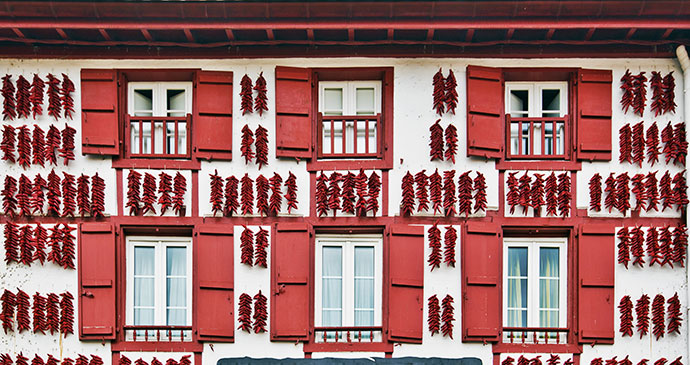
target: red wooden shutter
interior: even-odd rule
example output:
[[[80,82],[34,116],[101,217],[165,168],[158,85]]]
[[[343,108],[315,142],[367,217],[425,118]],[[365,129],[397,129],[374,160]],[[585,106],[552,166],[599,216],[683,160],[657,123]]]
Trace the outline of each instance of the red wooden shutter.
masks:
[[[313,104],[312,99],[311,70],[307,68],[283,67],[278,66],[275,71],[276,83],[276,157],[310,158],[312,154],[312,112]]]
[[[195,308],[198,336],[200,340],[219,342],[233,342],[234,333],[233,296],[234,273],[232,225],[208,224],[198,227],[194,248],[196,252],[194,265],[196,277],[195,282],[195,300],[193,304]]]
[[[310,237],[308,225],[304,223],[284,223],[275,225],[273,232],[275,238],[271,250],[272,263],[271,267],[272,275],[271,285],[272,289],[271,297],[270,330],[272,340],[283,341],[308,340],[310,322],[309,316],[310,300],[309,279],[310,267]]]
[[[84,223],[80,224],[78,265],[79,279],[79,340],[102,340],[115,339],[116,329],[116,249],[115,234],[110,223]]]
[[[393,225],[391,229],[389,249],[390,255],[390,281],[388,303],[389,312],[388,323],[388,336],[391,341],[411,343],[421,343],[423,332],[423,304],[425,300],[423,291],[424,275],[424,226]]]
[[[233,73],[221,71],[198,71],[196,77],[195,113],[193,122],[194,138],[194,150],[197,158],[219,160],[232,160],[232,123]]]
[[[591,160],[610,161],[612,148],[612,72],[608,70],[595,70],[581,69],[578,73],[577,98],[578,107],[577,122],[577,158],[583,160]]]
[[[504,121],[503,75],[501,69],[468,65],[467,70],[467,152],[468,156],[474,156],[490,158],[498,158],[502,157],[504,141]]]
[[[467,223],[463,233],[462,248],[463,291],[462,312],[463,342],[480,341],[495,341],[499,339],[501,311],[500,275],[501,269],[501,243],[500,236],[495,225],[487,223]]]
[[[615,249],[614,229],[610,226],[599,226],[590,224],[581,226],[578,245],[578,261],[579,283],[578,308],[579,342],[584,343],[613,343],[615,331],[614,326],[614,307]]]
[[[118,88],[117,72],[113,69],[81,69],[81,76],[82,140],[82,154],[109,155],[120,155],[118,131],[119,127]]]

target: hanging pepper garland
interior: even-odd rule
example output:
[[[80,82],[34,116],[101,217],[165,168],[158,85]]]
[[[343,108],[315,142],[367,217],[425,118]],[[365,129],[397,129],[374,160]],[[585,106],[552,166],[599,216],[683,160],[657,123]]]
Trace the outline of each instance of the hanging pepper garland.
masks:
[[[501,365],[514,365],[515,359],[509,356],[507,356],[501,363]]]
[[[103,179],[97,173],[92,177],[91,206],[91,215],[94,217],[99,218],[103,217],[103,215],[105,208],[105,183]]]
[[[474,194],[474,199],[475,203],[474,210],[475,213],[482,211],[486,211],[487,205],[487,198],[486,187],[487,189],[486,181],[484,176],[481,172],[477,172],[477,175],[473,181],[475,193]]]
[[[665,365],[668,360],[667,359],[662,357],[663,358],[661,358],[654,362],[654,365]]]
[[[49,239],[51,250],[46,260],[52,262],[61,267],[62,257],[62,250],[61,246],[63,238],[62,235],[62,231],[60,228],[60,224],[55,224],[51,229],[51,233]]]
[[[401,208],[401,216],[408,216],[412,215],[414,210],[415,196],[413,184],[414,184],[414,178],[408,170],[402,179],[401,188],[402,193]]]
[[[18,210],[19,208],[19,215],[24,216],[31,216],[31,205],[30,203],[32,191],[32,182],[28,177],[21,173],[18,183],[18,191],[16,195]]]
[[[239,180],[234,176],[230,176],[225,179],[225,188],[224,193],[225,197],[224,212],[224,216],[229,217],[235,215],[240,207],[238,191],[239,184]]]
[[[184,176],[178,171],[175,176],[173,182],[173,192],[174,194],[172,200],[173,205],[173,209],[176,215],[180,215],[182,210],[184,206],[184,199],[186,192],[186,180]]]
[[[77,130],[73,128],[66,124],[64,128],[61,133],[62,139],[62,147],[58,149],[59,156],[63,158],[63,162],[66,167],[69,163],[69,161],[75,159],[74,152],[73,152],[75,147],[74,138]]]
[[[444,133],[443,129],[440,125],[440,118],[430,127],[430,144],[429,142],[430,149],[430,153],[431,161],[438,160],[443,161],[444,157]]]
[[[253,185],[253,181],[246,172],[241,181],[241,210],[243,215],[252,215],[253,213],[254,200]]]
[[[241,145],[240,149],[241,151],[241,155],[245,160],[245,164],[247,164],[254,159],[255,155],[254,151],[252,149],[252,144],[254,144],[254,135],[252,131],[247,124],[241,130],[242,135],[241,138]]]
[[[443,192],[442,183],[442,178],[437,168],[434,173],[429,176],[429,195],[431,203],[432,203],[433,213],[436,214],[443,211],[442,196],[442,190]]]
[[[618,247],[618,263],[624,265],[627,270],[628,268],[628,264],[630,260],[630,248],[629,233],[627,228],[623,227],[618,231],[617,236],[619,240]]]
[[[4,182],[3,190],[0,193],[3,198],[3,208],[4,214],[8,216],[13,217],[15,214],[17,203],[15,196],[17,189],[17,180],[13,177],[9,175],[6,175]]]
[[[238,320],[240,324],[237,329],[251,333],[252,323],[251,324],[252,302],[252,297],[246,293],[242,293],[239,297]]]
[[[677,140],[675,139],[673,126],[670,121],[665,128],[661,131],[661,140],[664,146],[662,151],[665,157],[665,162],[667,165],[671,161],[677,159],[678,149]]]
[[[440,311],[439,300],[436,294],[435,294],[428,298],[428,317],[427,319],[428,329],[432,336],[439,333],[440,329]]]
[[[17,331],[20,333],[24,331],[31,331],[31,323],[29,315],[30,303],[30,296],[19,288],[16,294],[16,309]]]
[[[44,201],[44,194],[43,190],[47,188],[46,182],[40,174],[36,174],[33,182],[30,203],[32,214],[38,214],[42,213],[43,209]]]
[[[31,363],[31,365],[44,365],[44,362],[42,358],[37,354],[36,354]],[[3,363],[1,359],[0,362],[1,365]]]
[[[15,162],[15,158],[14,154],[16,141],[16,135],[14,127],[8,124],[3,125],[2,141],[0,141],[0,149],[3,153],[2,160],[7,161],[13,163]]]
[[[642,174],[637,174],[632,177],[631,181],[633,186],[632,191],[635,197],[636,204],[633,210],[638,212],[644,210],[648,199],[644,181],[646,175]]]
[[[677,149],[676,155],[674,159],[674,163],[684,167],[686,163],[686,158],[688,151],[688,142],[686,138],[685,122],[675,124],[674,129],[674,143]]]
[[[645,150],[644,127],[643,122],[640,122],[632,126],[632,141],[631,156],[633,163],[641,167],[644,160]]]
[[[667,300],[668,306],[668,322],[667,333],[670,334],[675,333],[679,335],[681,334],[680,329],[682,320],[681,305],[676,291],[672,297]]]
[[[558,189],[557,179],[556,174],[552,172],[547,178],[545,182],[545,192],[546,214],[549,216],[557,216],[558,201],[557,197]]]
[[[637,330],[640,335],[640,338],[648,334],[649,328],[649,309],[650,299],[648,295],[644,294],[636,301],[635,307],[636,317],[637,317],[636,326]]]
[[[659,132],[658,127],[656,121],[647,129],[646,135],[646,139],[645,143],[647,147],[647,155],[648,157],[647,162],[652,166],[659,161],[659,153],[660,155],[659,146]]]
[[[156,214],[156,210],[154,205],[156,202],[156,177],[149,173],[147,171],[144,175],[142,190],[143,190],[141,202],[142,202],[141,215],[144,215],[149,212]]]
[[[38,261],[42,266],[46,260],[46,254],[45,250],[48,236],[47,235],[47,230],[39,223],[37,223],[34,232],[33,242],[35,246],[35,250],[33,254],[32,261]]]
[[[439,116],[443,114],[445,110],[446,92],[445,85],[445,80],[441,69],[439,67],[439,71],[433,76],[432,84],[433,86],[433,108]]]
[[[89,198],[89,176],[82,174],[77,179],[77,205],[79,212],[79,214],[83,217],[91,213],[91,206]]]
[[[69,292],[67,291],[61,294],[60,311],[61,311],[60,318],[60,331],[65,337],[69,334],[73,334],[74,318],[74,309],[73,304],[74,296]]]
[[[445,131],[445,141],[446,145],[445,154],[445,160],[455,163],[455,156],[457,155],[458,141],[458,137],[457,128],[453,124],[449,124]]]
[[[455,115],[455,110],[457,106],[458,102],[457,83],[455,76],[451,68],[448,74],[448,76],[445,80],[445,102],[446,110],[454,115]]]
[[[663,113],[665,106],[665,102],[663,86],[663,79],[660,72],[652,71],[650,79],[650,85],[652,93],[650,108],[654,115],[656,117]]]
[[[158,192],[159,196],[157,201],[160,206],[161,211],[160,214],[161,216],[165,214],[168,209],[172,206],[172,200],[171,196],[172,190],[172,177],[165,172],[161,172],[158,177]]]
[[[263,112],[268,111],[267,102],[267,92],[266,81],[263,76],[263,72],[261,72],[256,81],[255,85],[253,89],[258,92],[254,102],[254,110],[259,113],[259,116],[262,116]]]
[[[14,223],[8,220],[5,224],[3,233],[4,235],[5,261],[8,265],[13,262],[19,262],[19,227]]]
[[[268,133],[267,129],[259,125],[255,132],[256,162],[260,170],[264,165],[268,165]]]
[[[665,332],[665,307],[665,297],[661,294],[657,294],[653,300],[651,309],[652,315],[652,323],[653,325],[652,332],[657,341],[661,337],[663,337]]]
[[[20,262],[25,265],[30,266],[33,260],[33,251],[34,247],[32,243],[33,239],[33,228],[29,225],[23,225],[20,229],[19,236]]]
[[[629,355],[625,355],[627,356],[623,359],[619,361],[618,360],[618,365],[632,365],[632,363],[629,359]]]
[[[560,360],[560,356],[559,355],[551,354],[549,358],[549,359],[546,360],[546,364],[549,365],[559,365]]]
[[[274,172],[274,176],[269,179],[269,183],[271,194],[269,201],[269,212],[271,216],[277,216],[280,212],[282,208],[282,178],[279,174]]]
[[[473,180],[469,175],[471,171],[467,171],[462,173],[458,179],[458,214],[461,215],[463,214],[467,217],[472,214],[472,200]]]
[[[619,163],[627,162],[632,164],[632,132],[629,122],[619,129]]]
[[[186,356],[182,356],[179,362],[179,365],[191,365],[190,355],[184,355]]]
[[[619,211],[625,215],[630,207],[630,199],[629,178],[627,172],[620,174],[616,177],[616,207]]]
[[[628,68],[621,79],[621,84],[620,88],[623,90],[623,94],[621,100],[622,109],[624,113],[627,113],[629,108],[633,106],[633,102],[635,94],[635,89],[633,83],[633,76]]]
[[[0,318],[5,334],[14,331],[14,316],[16,304],[16,298],[15,294],[10,291],[5,289],[0,299],[2,302],[2,310],[0,314]]]
[[[436,268],[440,268],[441,260],[441,233],[436,223],[428,229],[428,239],[430,250],[429,256],[427,261],[432,271]]]
[[[456,229],[450,225],[446,227],[444,238],[444,262],[450,267],[455,267],[456,262],[455,253],[456,255],[455,248],[456,250],[457,233]]]
[[[341,207],[341,194],[340,183],[342,179],[342,174],[336,172],[332,172],[328,179],[328,186],[327,190],[328,192],[328,209],[332,211],[335,217],[338,211]]]
[[[35,73],[32,82],[30,92],[30,99],[32,106],[32,115],[34,120],[36,117],[42,115],[43,111],[42,106],[44,98],[44,94],[45,84],[43,80]]]
[[[18,128],[17,139],[17,163],[26,170],[31,164],[31,137],[29,129],[26,125],[23,125]]]
[[[16,85],[16,107],[17,117],[21,119],[24,118],[29,118],[31,112],[30,91],[30,84],[23,75],[19,75]]]
[[[61,266],[66,269],[75,269],[75,265],[74,263],[76,255],[75,243],[76,237],[71,233],[77,229],[67,224],[63,224],[61,229],[62,241],[62,255]]]
[[[62,188],[63,206],[62,217],[68,217],[66,216],[74,217],[75,212],[76,208],[76,196],[77,192],[75,184],[75,179],[74,175],[63,172],[64,177],[61,183]]]
[[[47,320],[48,324],[48,328],[50,331],[51,335],[55,333],[60,333],[60,323],[59,302],[59,298],[57,294],[53,293],[49,293],[47,296],[46,315]]]
[[[454,309],[453,305],[454,299],[449,293],[442,301],[442,313],[441,317],[442,321],[441,332],[444,337],[449,337],[453,340],[453,328],[454,326],[453,321],[455,321],[454,314]]]
[[[597,212],[601,211],[601,203],[602,187],[601,182],[602,178],[600,174],[596,172],[592,177],[589,182],[589,186],[590,204],[589,203],[590,210]]]
[[[62,107],[60,96],[60,81],[53,75],[49,73],[47,76],[48,82],[48,88],[47,92],[48,96],[48,115],[53,117],[56,120],[60,118],[61,112],[61,105]]]
[[[630,296],[626,295],[622,297],[618,307],[620,312],[620,324],[619,331],[623,337],[628,336],[632,337],[633,333],[632,325],[633,318],[632,311],[633,305]]]
[[[683,363],[681,361],[682,356],[677,357],[674,361],[673,361],[668,365],[683,365]]]
[[[684,210],[687,206],[689,202],[687,194],[687,185],[686,180],[684,176],[685,170],[675,175],[672,181],[674,185],[673,186],[673,200],[676,205],[676,210],[680,212]]]
[[[217,168],[213,174],[209,174],[210,180],[210,199],[211,207],[214,217],[218,212],[223,213],[223,180],[218,174]]]
[[[645,187],[646,195],[648,199],[648,203],[645,211],[655,210],[653,211],[658,211],[659,195],[656,175],[657,171],[650,172],[646,175],[645,182]]]
[[[531,184],[532,180],[527,171],[519,178],[518,193],[518,204],[523,210],[523,214],[527,214],[528,210],[531,206]]]
[[[249,266],[253,266],[254,246],[254,234],[252,230],[245,226],[241,234],[240,239],[240,243],[241,253],[240,262]]]
[[[675,82],[673,74],[673,71],[670,71],[663,79],[664,101],[664,108],[663,112],[666,113],[668,112],[675,113],[676,104],[675,101]]]
[[[59,129],[53,125],[51,125],[47,133],[46,138],[46,150],[45,155],[48,162],[53,165],[57,165],[57,158],[56,151],[60,150],[61,144],[61,133]]]
[[[667,264],[673,268],[673,260],[672,233],[669,226],[665,226],[660,228],[659,235],[659,255],[661,256],[661,260],[660,265],[663,266]]]
[[[45,334],[45,332],[47,325],[45,316],[46,298],[42,296],[37,292],[33,296],[33,307],[32,311],[33,315],[33,332],[36,333],[41,332],[39,333]]]
[[[658,232],[656,227],[651,227],[647,230],[646,239],[647,254],[650,258],[650,262],[649,265],[652,266],[656,263],[661,264],[662,260],[660,253],[659,241]]]
[[[291,209],[298,209],[297,198],[297,193],[296,176],[291,172],[289,172],[289,175],[285,182],[286,190],[285,198],[286,200],[288,214],[291,214]],[[346,179],[343,185],[343,196],[345,192],[345,182],[347,182],[348,175],[353,176],[350,172],[345,177]]]
[[[242,78],[240,83],[241,87],[240,95],[241,97],[241,105],[242,115],[251,114],[253,110],[253,105],[252,80],[246,73]]]
[[[618,361],[617,360],[617,356],[614,356],[614,357],[605,361],[605,365],[617,365]]]
[[[688,244],[688,236],[687,229],[685,225],[680,225],[674,229],[673,250],[672,258],[674,263],[678,263],[680,267],[685,267],[684,264],[686,257],[687,248]]]
[[[355,206],[356,214],[359,216],[366,216],[367,210],[367,204],[368,190],[367,177],[363,169],[360,169],[359,173],[355,178],[355,187],[357,198]],[[318,201],[319,197],[317,195],[317,212],[318,210]]]
[[[129,208],[129,215],[138,215],[140,207],[141,195],[140,188],[141,190],[141,174],[135,170],[130,170],[127,177],[128,183],[128,187],[126,207]]]
[[[316,177],[316,209],[318,216],[323,216],[328,214],[329,206],[328,185],[327,187],[328,177],[322,172]]]
[[[267,260],[267,249],[269,245],[268,239],[269,231],[264,229],[260,226],[258,231],[255,237],[255,265],[267,268],[268,265]]]
[[[456,198],[455,191],[456,193],[455,178],[455,170],[445,170],[444,173],[443,196],[444,199],[443,203],[443,207],[446,217],[453,217],[457,214],[456,207]]]
[[[644,111],[646,104],[646,85],[647,77],[645,76],[645,72],[641,72],[638,74],[633,76],[634,93],[633,104],[633,111],[641,117],[643,116]]]
[[[644,233],[640,227],[637,226],[632,228],[629,232],[630,246],[630,250],[633,257],[633,261],[632,265],[637,265],[643,267],[645,263],[644,258],[645,254],[644,247]]]
[[[603,365],[603,361],[602,358],[595,358],[591,360],[590,365]]]
[[[268,180],[264,176],[260,174],[256,179],[256,207],[258,213],[264,216],[268,216],[269,214],[268,194],[269,188],[269,184]]]
[[[666,171],[662,177],[659,182],[659,190],[660,196],[662,203],[662,212],[667,208],[671,208],[675,201],[674,193],[671,187],[671,182],[672,180],[669,171]]]
[[[410,208],[414,206],[414,199],[416,196],[417,202],[418,200],[417,212],[425,211],[429,209],[428,185],[428,177],[426,174],[426,170],[422,170],[414,175],[414,182],[415,188],[414,195],[410,200],[408,195],[408,205]],[[406,175],[403,179],[403,184],[402,188],[403,196],[403,212],[405,209],[405,199],[406,189],[410,189],[411,182],[409,180],[407,183],[407,188],[406,185],[405,178],[410,178]],[[409,191],[406,192],[409,196]],[[412,214],[412,211],[409,212]]]
[[[367,211],[372,213],[373,216],[376,216],[379,208],[379,204],[378,199],[380,194],[381,186],[381,181],[379,175],[373,170],[369,176],[368,186]]]
[[[13,77],[7,73],[2,79],[2,88],[1,93],[4,99],[3,104],[3,120],[13,120],[17,115],[16,111],[15,88],[13,83],[11,79]]]
[[[71,120],[73,117],[74,109],[72,93],[75,91],[75,87],[73,83],[67,75],[63,73],[62,76],[63,80],[62,81],[61,93],[60,97],[62,105],[64,112],[64,117]]]
[[[515,207],[519,205],[519,197],[520,199],[518,180],[516,177],[517,172],[509,172],[507,180],[507,184],[508,190],[506,200],[510,208],[510,214],[514,214],[515,210]]]
[[[254,296],[254,312],[253,316],[254,320],[254,333],[261,333],[266,332],[266,328],[268,316],[267,311],[267,297],[262,294],[261,290]]]

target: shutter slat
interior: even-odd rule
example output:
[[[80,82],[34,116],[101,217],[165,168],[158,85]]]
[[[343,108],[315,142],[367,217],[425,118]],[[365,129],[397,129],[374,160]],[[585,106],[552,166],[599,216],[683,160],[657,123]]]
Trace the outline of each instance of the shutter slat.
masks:
[[[116,270],[115,235],[111,228],[105,230],[102,223],[82,223],[80,226],[78,268],[80,282],[79,299],[79,340],[110,340],[115,339],[116,319],[116,288],[114,284],[116,279]]]
[[[503,150],[504,137],[503,75],[501,69],[468,65],[467,70],[467,156],[473,156],[491,158],[501,158]]]
[[[388,302],[389,310],[388,324],[389,328],[389,339],[396,342],[413,343],[421,343],[423,334],[424,272],[424,228],[421,226],[393,225],[391,229],[389,249],[390,255],[390,281]]]
[[[118,93],[117,72],[113,69],[82,69],[81,74],[82,144],[82,154],[107,155],[119,155],[119,122]]]
[[[576,150],[578,159],[587,160],[610,161],[612,150],[612,72],[608,70],[595,70],[581,69],[578,73],[579,81],[577,88],[577,101],[578,105],[577,122],[577,143]]]
[[[311,78],[311,70],[307,68],[283,67],[277,66],[275,71],[276,83],[276,156],[292,158],[310,158],[312,154],[312,112],[313,104]]]
[[[194,118],[192,122],[194,130],[194,138],[197,158],[212,160],[232,160],[232,131],[233,72],[219,71],[198,71],[196,78],[196,89]]]

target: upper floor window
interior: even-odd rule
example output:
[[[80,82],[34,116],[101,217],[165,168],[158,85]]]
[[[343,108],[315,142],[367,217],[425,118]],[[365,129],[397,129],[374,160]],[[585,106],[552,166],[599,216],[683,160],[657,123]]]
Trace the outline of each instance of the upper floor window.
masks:
[[[319,157],[330,158],[355,157],[377,157],[380,149],[379,144],[379,125],[381,121],[381,81],[320,81],[319,86],[319,144],[318,149]]]
[[[126,154],[131,157],[161,157],[184,158],[190,157],[190,139],[192,104],[192,82],[129,82],[128,87],[128,118],[126,125],[129,149]]]
[[[506,82],[505,86],[506,94],[505,100],[506,104],[507,128],[510,132],[510,141],[508,153],[508,158],[566,158],[568,121],[567,114],[568,107],[567,88],[567,82]]]

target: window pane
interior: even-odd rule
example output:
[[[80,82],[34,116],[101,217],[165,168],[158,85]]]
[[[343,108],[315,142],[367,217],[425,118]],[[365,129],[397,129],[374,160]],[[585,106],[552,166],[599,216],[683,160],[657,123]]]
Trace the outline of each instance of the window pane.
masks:
[[[374,277],[374,247],[355,247],[355,276],[360,277],[364,276],[367,277]]]
[[[371,115],[375,114],[375,93],[374,88],[356,88],[356,111],[357,115]]]
[[[512,117],[527,117],[528,107],[529,107],[528,90],[510,90],[510,99],[509,103],[510,109],[510,113]]]
[[[542,154],[541,150],[542,132],[542,126],[541,122],[535,122],[534,124],[533,122],[534,140],[535,142],[533,146],[533,154],[538,155]]]
[[[559,309],[559,279],[540,279],[540,308]]]
[[[527,310],[508,310],[507,327],[527,327]]]
[[[143,137],[142,153],[146,154],[150,154],[151,152],[151,123],[149,122],[144,122],[142,128],[142,139]]]
[[[134,306],[139,306],[154,307],[154,286],[155,286],[153,278],[140,278],[134,277]]]
[[[325,88],[324,91],[324,102],[323,100],[324,112],[323,110],[324,115],[342,115],[343,107],[343,88]]]
[[[366,124],[368,124],[369,132],[369,140],[368,145],[369,149],[368,153],[377,153],[377,123],[374,119],[374,121],[370,121]]]
[[[559,248],[555,247],[540,247],[540,277],[548,277],[559,278]]]
[[[552,155],[553,153],[553,122],[546,122],[545,125],[545,139],[544,143],[545,147],[545,155]]]
[[[342,247],[325,246],[322,251],[322,262],[323,260],[322,270],[323,276],[335,276],[340,277],[342,274]]]
[[[374,311],[372,310],[367,310],[365,311],[355,311],[355,321],[354,325],[357,326],[373,326],[374,324]],[[364,332],[362,335],[363,335],[364,338]]]
[[[542,89],[542,111],[560,111],[560,89]]]
[[[153,106],[153,93],[152,89],[135,89],[133,93],[133,107],[135,116],[152,116]]]
[[[528,298],[527,289],[528,291],[528,283],[527,279],[508,279],[507,298],[507,303],[509,308],[527,308]]]
[[[511,139],[511,154],[519,154],[519,123],[515,122],[512,122],[510,127]]]
[[[527,277],[527,257],[528,249],[525,247],[509,247],[508,250],[508,276],[516,276]]]
[[[154,309],[134,309],[134,325],[154,325]],[[138,336],[141,335],[143,336],[143,331],[141,334],[137,333]]]
[[[322,319],[322,326],[327,327],[333,327],[342,326],[342,314],[341,310],[323,310]]]
[[[168,309],[166,315],[167,319],[166,324],[170,326],[182,326],[187,325],[186,320],[186,309]],[[175,336],[179,336],[179,332],[171,335]]]
[[[154,153],[157,154],[162,154],[164,150],[164,146],[163,143],[165,140],[164,135],[165,131],[163,128],[163,122],[161,121],[159,122],[155,122],[154,125],[154,150],[155,148]]]
[[[154,255],[155,251],[154,247],[134,247],[134,276],[143,275],[154,275]]]
[[[531,135],[530,134],[530,124],[528,123],[523,123],[522,126],[522,154],[529,154],[531,153],[530,146]]]
[[[540,327],[559,327],[559,312],[557,311],[542,311],[544,310],[540,311]]]
[[[130,123],[130,135],[131,153],[134,154],[138,154],[139,152],[139,121],[135,121]]]
[[[167,115],[170,116],[184,116],[186,111],[186,97],[184,89],[166,89]]]
[[[186,251],[187,251],[186,247],[166,247],[166,275],[171,276],[182,276],[186,275],[186,264],[187,258]]]
[[[187,152],[186,147],[187,149],[187,136],[186,129],[187,127],[186,122],[180,122],[176,124],[178,125],[178,137],[177,142],[178,140],[178,149],[177,153],[180,154],[186,154]]]
[[[331,122],[329,121],[324,120],[322,124],[323,124],[322,149],[323,154],[327,154],[331,153],[331,141],[332,137],[331,132]]]
[[[557,154],[562,155],[560,154],[564,154],[564,143],[565,125],[563,122],[559,122],[557,123],[556,124],[556,129],[557,141],[556,145],[557,149]]]
[[[355,279],[355,309],[373,309],[374,303],[374,279]]]
[[[167,278],[166,283],[167,287],[166,298],[167,307],[186,307],[186,278]]]

